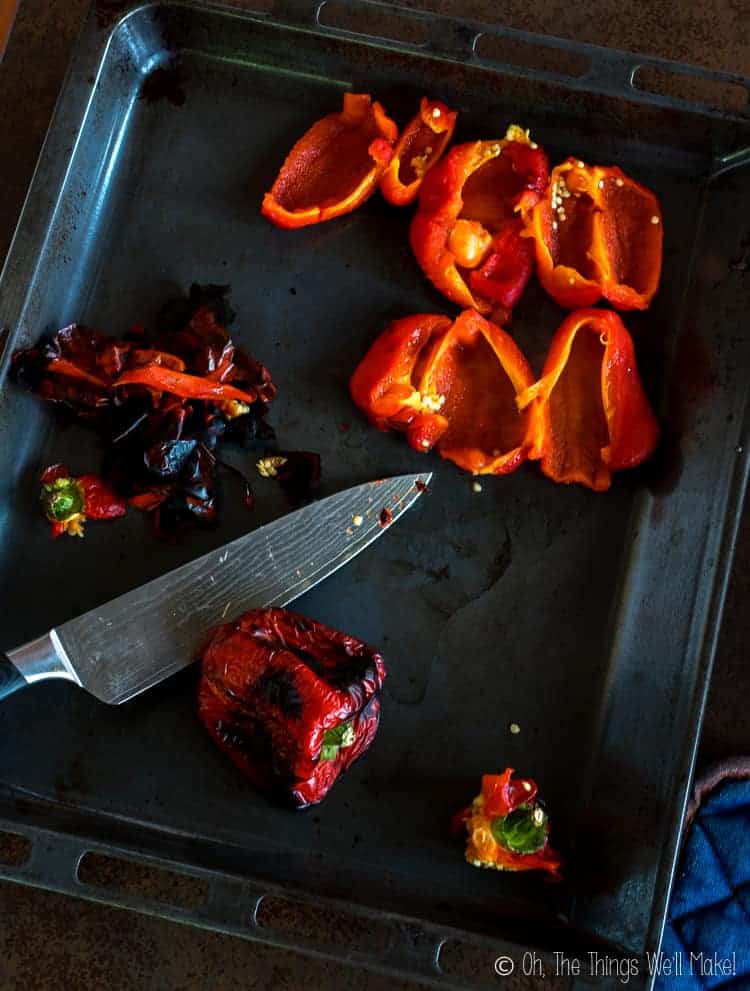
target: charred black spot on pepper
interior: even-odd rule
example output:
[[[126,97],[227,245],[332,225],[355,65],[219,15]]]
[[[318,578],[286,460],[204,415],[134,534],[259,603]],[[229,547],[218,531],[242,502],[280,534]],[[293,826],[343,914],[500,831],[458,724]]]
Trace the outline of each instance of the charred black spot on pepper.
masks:
[[[300,719],[303,708],[303,701],[295,683],[292,673],[283,669],[276,669],[267,672],[260,678],[256,686],[256,691],[270,703],[278,708],[293,719]]]

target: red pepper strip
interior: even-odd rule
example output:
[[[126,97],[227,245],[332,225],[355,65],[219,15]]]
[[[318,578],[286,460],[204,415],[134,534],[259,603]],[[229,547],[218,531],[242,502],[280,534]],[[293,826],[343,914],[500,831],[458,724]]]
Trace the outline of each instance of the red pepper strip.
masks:
[[[484,802],[484,813],[491,817],[504,816],[526,802],[530,802],[535,798],[537,791],[537,786],[535,782],[529,779],[520,779],[512,780],[514,769],[508,768],[500,775],[483,775],[481,791]]]
[[[226,753],[255,786],[299,808],[321,801],[341,774],[370,746],[379,725],[380,691],[386,674],[382,656],[364,643],[324,625],[282,609],[269,608],[245,613],[236,621],[215,630],[203,654],[198,714],[215,743]]]
[[[51,358],[47,365],[47,370],[53,373],[84,381],[101,389],[108,389],[110,384],[106,381],[86,371],[74,363],[64,358]]]
[[[540,459],[543,472],[556,482],[578,482],[597,491],[606,491],[611,485],[611,473],[638,465],[652,453],[658,440],[658,426],[639,379],[633,341],[618,315],[612,311],[584,308],[569,315],[554,335],[541,378],[518,398],[519,409],[530,407],[528,438],[530,459]]]
[[[427,172],[439,161],[452,137],[458,114],[439,101],[431,101],[423,97],[420,104],[420,110],[402,132],[391,159],[380,180],[380,189],[387,202],[397,206],[406,206],[415,200]]]
[[[445,317],[423,313],[392,323],[374,343],[352,376],[350,387],[352,398],[374,425],[383,431],[391,428],[405,431],[410,446],[423,453],[437,445],[439,455],[476,474],[504,474],[514,470],[526,459],[526,417],[518,415],[517,397],[533,383],[533,373],[511,336],[473,311],[465,311],[453,323]]]
[[[154,363],[127,371],[113,383],[114,387],[130,385],[141,385],[157,391],[171,393],[182,398],[202,400],[212,399],[219,400],[237,400],[247,403],[253,403],[257,397],[256,393],[241,390],[229,384],[223,384],[198,376],[183,373]]]
[[[572,158],[553,169],[546,195],[526,218],[526,231],[534,239],[538,279],[549,295],[561,306],[571,309],[594,305],[602,296],[619,310],[642,310],[648,307],[658,287],[662,260],[663,226],[660,205],[655,195],[616,167],[587,166]]]
[[[455,146],[427,175],[421,189],[418,210],[413,220],[410,234],[412,249],[422,269],[438,290],[459,305],[487,314],[499,307],[499,319],[503,320],[518,301],[533,270],[533,249],[521,236],[525,216],[537,202],[547,186],[549,173],[547,156],[520,127],[511,124],[503,141],[480,141]]]
[[[378,102],[373,103],[368,94],[345,93],[343,100],[343,109],[316,122],[294,146],[287,157],[270,191],[264,198],[261,211],[274,225],[287,229],[293,229],[326,221],[352,211],[373,194],[380,178],[392,155],[392,147],[398,138],[398,129]]]

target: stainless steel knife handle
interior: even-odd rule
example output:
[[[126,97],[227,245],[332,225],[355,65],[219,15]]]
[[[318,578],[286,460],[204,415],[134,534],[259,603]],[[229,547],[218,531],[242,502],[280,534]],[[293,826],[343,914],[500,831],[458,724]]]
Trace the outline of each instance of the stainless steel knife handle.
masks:
[[[55,632],[51,632],[10,651],[5,655],[0,654],[0,700],[35,682],[52,678],[62,678],[79,683],[68,663],[64,651],[57,638]]]

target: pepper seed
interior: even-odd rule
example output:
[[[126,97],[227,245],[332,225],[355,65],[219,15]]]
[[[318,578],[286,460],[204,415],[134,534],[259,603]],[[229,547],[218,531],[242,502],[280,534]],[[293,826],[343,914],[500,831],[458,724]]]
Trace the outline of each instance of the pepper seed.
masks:
[[[512,722],[509,726],[509,730],[512,735],[518,735],[521,731],[519,724]]]

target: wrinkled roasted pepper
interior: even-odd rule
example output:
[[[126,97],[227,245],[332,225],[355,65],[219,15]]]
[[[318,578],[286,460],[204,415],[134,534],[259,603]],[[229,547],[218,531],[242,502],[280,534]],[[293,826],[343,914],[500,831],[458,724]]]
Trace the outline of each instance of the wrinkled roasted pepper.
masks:
[[[56,464],[46,468],[41,477],[42,489],[40,498],[43,510],[50,523],[53,539],[65,534],[84,537],[83,526],[87,519],[102,520],[113,519],[125,515],[127,504],[109,485],[96,475],[73,476],[64,464]]]
[[[362,642],[326,626],[281,608],[254,610],[215,630],[202,655],[202,674],[199,691],[199,715],[210,736],[257,788],[299,809],[321,801],[339,777],[370,747],[378,728],[380,709],[380,693],[385,675],[383,656]]]
[[[585,309],[569,314],[554,336],[545,364],[542,378],[518,397],[519,409],[530,409],[528,436],[530,459],[540,459],[543,472],[556,482],[578,482],[596,491],[606,491],[611,483],[611,473],[638,465],[652,453],[658,440],[658,425],[640,382],[632,339],[616,312],[599,309]]]
[[[420,314],[395,321],[377,338],[353,374],[350,383],[351,397],[372,423],[381,430],[405,430],[409,444],[417,451],[425,452],[436,446],[441,456],[476,474],[505,474],[517,468],[526,457],[527,413],[519,413],[517,397],[532,384],[535,376],[511,336],[470,309],[453,321],[441,315]]]
[[[661,272],[663,229],[660,205],[655,195],[616,167],[587,166],[579,160],[571,158],[553,170],[545,197],[536,205],[526,221],[526,232],[534,238],[537,275],[541,284],[558,304],[569,309],[592,305],[603,297],[619,310],[642,310],[648,307],[657,289]]]
[[[546,154],[520,127],[511,124],[503,141],[479,141],[455,146],[427,175],[420,191],[419,206],[411,227],[411,245],[420,266],[437,289],[458,305],[475,309],[484,314],[493,314],[502,323],[518,301],[533,271],[534,249],[529,239],[522,236],[525,217],[543,194],[548,184],[549,166]]]
[[[380,178],[393,153],[393,148],[398,136],[398,130],[381,105],[366,94],[345,93],[342,111],[324,117],[315,123],[291,149],[270,191],[264,196],[261,211],[274,225],[287,229],[293,229],[326,221],[353,211],[375,192]]]
[[[533,870],[544,870],[552,881],[561,881],[562,858],[549,844],[549,820],[543,806],[537,798],[537,784],[531,779],[512,779],[513,769],[509,768],[501,775],[483,775],[481,792],[474,800],[471,806],[456,815],[453,822],[454,831],[464,824],[467,832],[466,859],[473,866],[513,872]]]
[[[406,206],[415,200],[427,172],[439,161],[452,137],[458,114],[439,101],[431,101],[423,97],[420,104],[420,111],[403,130],[394,150],[393,155],[380,180],[380,189],[387,202],[397,206]]]

